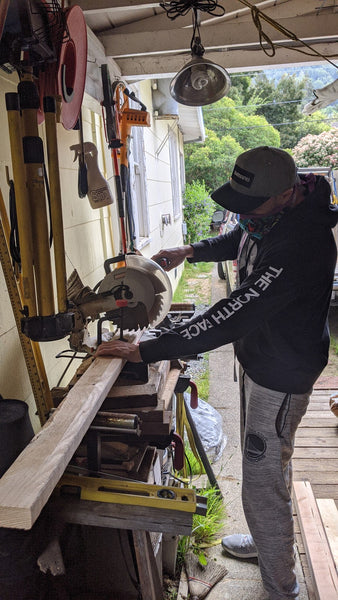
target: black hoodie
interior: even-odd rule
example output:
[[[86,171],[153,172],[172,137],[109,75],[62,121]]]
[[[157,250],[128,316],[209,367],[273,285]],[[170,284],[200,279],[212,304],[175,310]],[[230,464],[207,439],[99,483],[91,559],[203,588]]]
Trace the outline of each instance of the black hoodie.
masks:
[[[268,234],[254,244],[248,240],[243,244],[243,231],[239,226],[230,233],[193,244],[194,258],[190,262],[231,260],[236,259],[241,245],[240,280],[237,289],[199,316],[162,334],[158,338],[139,343],[142,360],[148,363],[166,359],[179,358],[211,350],[233,341],[238,360],[253,381],[262,386],[282,392],[305,393],[310,389],[328,361],[329,335],[327,319],[337,255],[337,250],[331,229],[338,223],[338,208],[330,204],[330,187],[324,177],[316,177],[313,191],[309,192],[305,185],[305,198],[297,207],[286,212]],[[251,257],[246,256],[248,249]]]

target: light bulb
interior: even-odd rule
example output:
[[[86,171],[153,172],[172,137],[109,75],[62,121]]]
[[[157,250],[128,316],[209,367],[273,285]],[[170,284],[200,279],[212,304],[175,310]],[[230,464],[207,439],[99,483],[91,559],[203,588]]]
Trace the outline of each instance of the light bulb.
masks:
[[[201,65],[191,66],[191,83],[192,87],[196,90],[201,90],[206,87],[209,83],[209,79],[206,65]]]

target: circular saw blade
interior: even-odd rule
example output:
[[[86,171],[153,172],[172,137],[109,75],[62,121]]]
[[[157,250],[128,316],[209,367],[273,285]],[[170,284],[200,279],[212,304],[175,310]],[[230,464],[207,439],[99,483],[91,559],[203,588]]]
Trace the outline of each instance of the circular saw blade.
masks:
[[[154,327],[164,319],[170,308],[172,297],[172,289],[169,277],[166,273],[157,263],[138,254],[126,254],[124,265],[116,268],[106,275],[99,287],[98,293],[111,297],[109,312],[109,318],[120,326],[121,314],[123,315],[123,329],[130,329],[148,326]],[[121,300],[124,304],[124,308],[120,308]]]

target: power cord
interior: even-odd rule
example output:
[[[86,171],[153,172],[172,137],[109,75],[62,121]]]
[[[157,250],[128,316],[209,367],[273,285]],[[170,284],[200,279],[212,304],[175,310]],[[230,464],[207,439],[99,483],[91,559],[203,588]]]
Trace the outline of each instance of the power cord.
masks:
[[[299,38],[296,34],[281,25],[276,21],[261,11],[257,6],[253,5],[247,0],[240,0],[238,1],[250,8],[253,21],[259,35],[259,41],[261,48],[266,55],[270,57],[274,56],[276,52],[276,47],[269,36],[263,31],[263,27],[261,21],[262,20],[266,22],[271,26],[277,30],[287,38],[300,43],[312,52],[308,52],[299,48],[292,47],[291,49],[309,56],[318,56],[322,58],[338,69],[338,66],[329,59],[329,57],[337,57],[337,54],[329,55],[324,55]],[[263,46],[263,41],[268,45],[268,49]],[[278,44],[277,47],[283,47],[282,44]]]
[[[270,57],[274,56],[276,52],[276,46],[269,36],[263,29],[262,21],[264,21],[274,28],[290,40],[300,43],[310,51],[294,47],[290,49],[309,56],[317,56],[325,60],[333,66],[338,69],[338,66],[329,59],[338,56],[337,54],[328,55],[324,55],[307,43],[299,38],[296,34],[289,30],[267,15],[256,6],[247,0],[240,0],[238,1],[250,9],[252,18],[259,35],[259,41],[261,48],[266,55]],[[222,17],[225,13],[225,9],[215,0],[172,0],[160,3],[160,5],[165,11],[169,19],[173,20],[180,16],[185,16],[191,9],[193,12],[193,36],[191,42],[191,50],[196,44],[196,40],[200,40],[198,12],[204,12],[217,17]],[[198,47],[194,54],[202,55],[204,51],[203,47]],[[283,44],[277,44],[277,47],[284,47]],[[268,48],[264,47],[263,43],[267,44]]]

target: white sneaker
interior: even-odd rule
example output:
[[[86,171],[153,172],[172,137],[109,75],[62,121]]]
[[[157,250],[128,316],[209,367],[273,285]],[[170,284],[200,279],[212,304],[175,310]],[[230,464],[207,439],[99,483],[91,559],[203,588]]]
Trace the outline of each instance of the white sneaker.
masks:
[[[222,547],[230,554],[238,558],[258,558],[258,553],[252,537],[250,534],[234,534],[224,537],[222,540]]]

